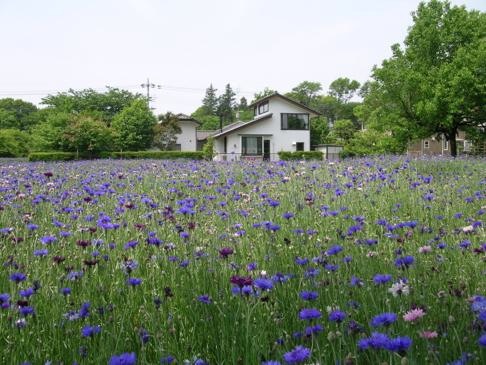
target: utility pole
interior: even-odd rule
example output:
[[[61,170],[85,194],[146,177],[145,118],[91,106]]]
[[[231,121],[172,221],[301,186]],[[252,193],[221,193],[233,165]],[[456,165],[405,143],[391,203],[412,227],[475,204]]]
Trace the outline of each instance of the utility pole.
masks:
[[[147,104],[150,109],[150,89],[153,88],[161,89],[161,85],[157,85],[153,83],[150,83],[149,77],[148,79],[147,77],[147,82],[140,85],[141,87],[146,89]]]

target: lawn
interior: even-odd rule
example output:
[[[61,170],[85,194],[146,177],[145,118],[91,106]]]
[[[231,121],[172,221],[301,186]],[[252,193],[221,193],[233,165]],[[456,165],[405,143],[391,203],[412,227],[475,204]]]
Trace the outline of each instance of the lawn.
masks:
[[[486,160],[472,159],[407,160],[404,156],[347,160],[333,164],[313,162],[236,163],[142,160],[121,161],[107,160],[55,163],[0,161],[0,355],[2,364],[133,364],[362,364],[405,364],[486,363],[486,240],[484,219],[486,211]]]

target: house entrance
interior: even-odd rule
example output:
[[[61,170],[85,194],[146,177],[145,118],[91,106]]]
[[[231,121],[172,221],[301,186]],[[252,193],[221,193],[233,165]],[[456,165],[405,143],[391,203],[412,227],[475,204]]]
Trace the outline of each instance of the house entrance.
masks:
[[[264,140],[263,143],[263,160],[267,161],[270,160],[270,140]]]

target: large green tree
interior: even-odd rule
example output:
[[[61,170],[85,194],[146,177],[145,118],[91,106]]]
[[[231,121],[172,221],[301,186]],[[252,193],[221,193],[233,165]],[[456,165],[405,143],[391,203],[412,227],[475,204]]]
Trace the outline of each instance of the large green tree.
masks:
[[[206,90],[205,96],[203,100],[202,99],[203,106],[207,115],[213,115],[217,112],[218,104],[217,89],[213,87],[212,83]]]
[[[148,149],[152,144],[153,138],[153,128],[156,122],[156,118],[148,107],[146,100],[142,99],[136,99],[115,116],[111,125],[113,132],[116,150],[133,151]]]
[[[18,157],[25,156],[28,154],[30,147],[30,137],[28,133],[17,129],[0,129],[0,157]]]
[[[322,89],[321,83],[317,82],[304,81],[298,85],[291,90],[291,92],[287,93],[286,96],[300,103],[312,108],[316,106],[316,102]]]
[[[351,80],[346,77],[342,77],[335,80],[330,84],[329,89],[329,95],[335,97],[339,102],[343,103],[347,103],[358,91],[360,87],[360,83],[355,80]]]
[[[235,98],[235,93],[232,89],[230,84],[227,84],[224,92],[218,99],[217,115],[222,119],[223,124],[227,124],[232,123],[235,119],[234,113],[234,109],[236,105]]]
[[[65,129],[62,135],[65,142],[66,149],[90,156],[97,156],[102,151],[107,151],[111,149],[112,143],[112,137],[110,129],[101,121],[97,120],[90,116],[80,115],[75,118]]]
[[[37,123],[37,119],[35,118],[37,107],[33,104],[20,99],[4,98],[0,100],[0,129],[12,128],[25,131],[28,130]]]
[[[457,156],[456,136],[459,130],[486,128],[486,31],[486,14],[475,10],[469,11],[463,6],[451,6],[448,1],[432,0],[426,3],[420,3],[417,10],[412,14],[413,22],[403,46],[396,44],[392,46],[393,55],[373,70],[373,80],[365,97],[362,115],[373,120],[374,124],[382,124],[382,128],[387,129],[393,133],[402,133],[411,130],[417,136],[443,134],[450,142],[451,155]],[[412,137],[412,132],[408,132],[408,138]]]
[[[154,134],[153,145],[158,148],[162,150],[168,150],[176,143],[177,139],[177,134],[180,134],[182,132],[179,124],[179,120],[177,116],[171,112],[167,112],[158,116],[159,123],[154,126]]]
[[[32,141],[32,150],[37,151],[63,151],[67,148],[65,139],[63,137],[63,133],[70,123],[72,119],[72,115],[68,113],[46,108],[38,111],[38,116],[41,122],[33,127],[31,131]]]
[[[135,100],[143,100],[144,98],[140,93],[132,93],[129,91],[111,87],[107,87],[107,92],[101,92],[91,89],[86,89],[77,91],[72,89],[66,92],[59,93],[55,95],[49,95],[42,100],[42,104],[46,105],[49,108],[53,108],[59,111],[78,115],[83,114],[89,114],[97,118],[102,120],[109,126],[115,116],[128,106]]]

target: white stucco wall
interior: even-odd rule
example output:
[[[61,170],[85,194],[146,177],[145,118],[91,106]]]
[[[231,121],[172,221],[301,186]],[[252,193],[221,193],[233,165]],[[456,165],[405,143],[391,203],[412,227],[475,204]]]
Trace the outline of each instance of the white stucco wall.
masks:
[[[176,143],[181,145],[181,151],[196,151],[197,145],[196,133],[197,123],[190,121],[179,121],[179,125],[181,129],[181,133],[177,135],[177,141]]]
[[[274,97],[269,100],[269,109],[268,113],[272,113],[272,117],[268,119],[264,119],[246,127],[237,130],[233,133],[226,135],[227,141],[227,152],[226,159],[231,160],[236,159],[241,153],[241,137],[247,135],[258,136],[262,136],[264,141],[266,139],[270,140],[270,154],[272,160],[278,160],[278,151],[296,151],[296,142],[303,142],[305,151],[310,151],[310,130],[281,130],[281,113],[308,113],[308,111],[297,106],[279,97]],[[216,139],[215,148],[216,152],[223,153],[224,149],[224,136]],[[234,159],[230,154],[235,153]]]

